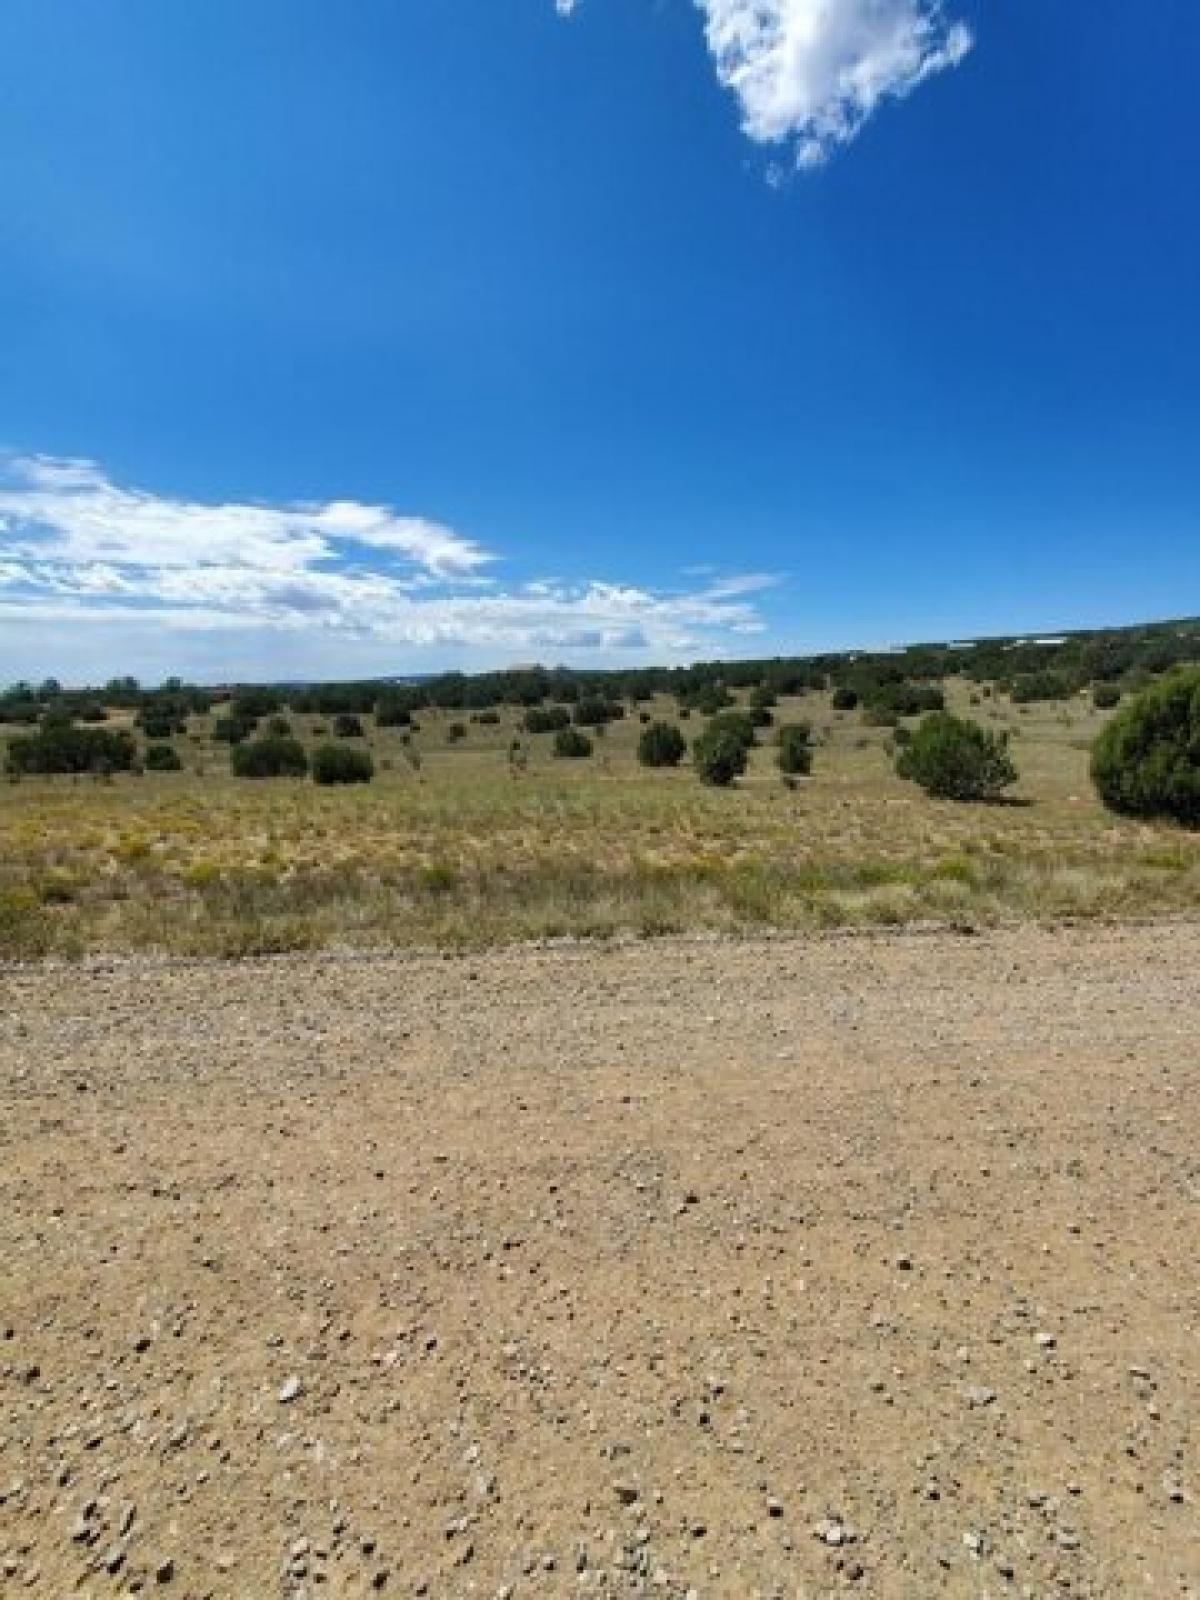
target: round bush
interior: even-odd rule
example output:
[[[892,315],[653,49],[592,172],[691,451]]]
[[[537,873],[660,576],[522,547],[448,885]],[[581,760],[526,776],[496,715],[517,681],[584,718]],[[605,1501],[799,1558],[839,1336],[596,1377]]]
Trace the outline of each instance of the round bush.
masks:
[[[321,785],[368,783],[373,779],[375,770],[373,760],[369,751],[345,745],[329,743],[317,748],[313,753],[311,766],[313,781]]]
[[[531,708],[524,714],[524,729],[531,734],[554,733],[570,724],[570,711],[564,706],[551,706],[545,708],[539,707]]]
[[[992,800],[1018,776],[1007,750],[1007,734],[989,731],[980,725],[944,712],[934,712],[925,718],[896,756],[896,770],[899,776],[915,782],[933,796],[962,801]]]
[[[1200,668],[1188,668],[1170,674],[1121,709],[1092,745],[1091,776],[1103,803],[1113,811],[1139,816],[1172,818],[1190,827],[1200,826]]]
[[[659,721],[646,726],[639,739],[637,752],[639,762],[644,766],[656,768],[677,766],[686,752],[686,741],[677,727],[670,723]]]
[[[186,731],[186,723],[184,718],[177,718],[169,713],[156,710],[148,710],[139,714],[136,722],[148,740],[158,741],[167,740]]]
[[[360,717],[356,714],[343,712],[336,715],[333,724],[333,732],[336,738],[343,739],[365,737],[364,727]]]
[[[1122,696],[1122,690],[1118,684],[1101,682],[1094,685],[1092,695],[1094,706],[1098,709],[1113,709],[1120,703]]]
[[[574,726],[569,726],[558,731],[554,740],[554,753],[556,757],[570,759],[586,758],[592,755],[594,746],[591,739],[578,728]]]
[[[859,694],[851,688],[845,687],[840,687],[834,690],[832,697],[832,709],[842,711],[854,710],[859,702]]]
[[[786,775],[805,776],[811,772],[813,755],[811,743],[811,729],[807,722],[780,727],[778,737],[779,748],[777,762],[780,771]]]
[[[622,719],[625,715],[625,707],[623,703],[594,696],[580,700],[574,708],[573,719],[577,725],[598,728],[602,727],[609,722]]]
[[[231,768],[235,776],[245,778],[302,777],[308,772],[308,760],[302,745],[292,737],[269,736],[236,745],[231,749]]]
[[[681,696],[680,701],[681,708],[694,709],[704,716],[712,716],[733,705],[733,698],[723,685],[715,683],[706,683],[696,690]]]
[[[252,734],[257,724],[252,720],[229,715],[216,718],[212,731],[212,737],[214,741],[236,745],[241,743]]]
[[[754,747],[757,741],[755,722],[749,713],[737,710],[731,710],[719,714],[713,718],[706,732],[726,732],[739,740],[747,750]]]
[[[143,765],[147,771],[182,771],[182,762],[177,752],[169,743],[152,743],[147,746],[143,758]]]
[[[749,746],[736,729],[722,724],[719,719],[713,722],[693,744],[693,762],[701,781],[712,786],[726,787],[746,770]]]

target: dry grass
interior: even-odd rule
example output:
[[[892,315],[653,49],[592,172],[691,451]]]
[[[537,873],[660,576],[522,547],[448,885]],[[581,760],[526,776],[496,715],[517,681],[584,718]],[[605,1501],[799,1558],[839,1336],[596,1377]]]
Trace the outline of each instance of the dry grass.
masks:
[[[967,807],[931,801],[892,775],[888,731],[865,728],[856,714],[834,714],[823,695],[781,705],[777,720],[810,719],[820,741],[814,777],[790,791],[781,785],[769,746],[756,752],[748,777],[734,791],[705,790],[690,771],[645,772],[634,761],[637,718],[609,729],[591,762],[555,762],[546,737],[534,741],[527,771],[511,773],[506,753],[518,719],[507,711],[498,726],[471,725],[465,743],[447,745],[448,716],[427,716],[409,748],[390,730],[371,735],[380,775],[370,788],[327,790],[297,782],[239,782],[228,775],[226,752],[200,736],[178,741],[187,771],[114,780],[39,779],[0,787],[0,953],[16,957],[146,949],[189,954],[234,954],[326,946],[472,945],[550,936],[961,920],[1160,913],[1200,906],[1200,839],[1177,830],[1118,821],[1101,810],[1086,779],[1087,747],[1103,720],[1087,703],[1017,709],[999,701],[968,707],[965,686],[952,687],[954,707],[1011,729],[1022,780],[1015,805]],[[295,719],[311,737],[314,719]]]

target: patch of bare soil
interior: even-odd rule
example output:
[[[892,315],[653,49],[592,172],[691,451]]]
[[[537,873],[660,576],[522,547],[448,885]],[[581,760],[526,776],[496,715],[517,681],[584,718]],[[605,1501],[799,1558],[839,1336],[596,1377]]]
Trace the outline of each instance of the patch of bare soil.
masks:
[[[569,949],[465,959],[303,959],[224,966],[129,964],[0,972],[0,1592],[51,1595],[552,1597],[581,1594],[719,1597],[1200,1595],[1200,1268],[1200,927],[1159,927]]]

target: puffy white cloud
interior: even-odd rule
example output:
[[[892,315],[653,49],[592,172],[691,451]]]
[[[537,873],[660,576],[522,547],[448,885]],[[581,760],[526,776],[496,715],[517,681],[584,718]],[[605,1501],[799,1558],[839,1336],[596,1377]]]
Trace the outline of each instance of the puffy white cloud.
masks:
[[[738,97],[745,132],[758,143],[791,145],[797,165],[806,169],[822,164],[834,149],[851,141],[885,98],[903,97],[933,75],[961,62],[973,45],[969,26],[948,16],[942,0],[694,0],[704,15],[705,34],[720,82]],[[560,14],[569,15],[575,8],[575,0],[555,0]]]
[[[546,654],[644,652],[647,656],[679,658],[699,648],[715,652],[761,627],[753,597],[775,582],[768,574],[716,577],[676,590],[656,590],[598,580],[574,584],[551,576],[504,587],[478,570],[498,558],[444,526],[350,500],[309,507],[221,504],[213,507],[117,486],[93,463],[39,458],[11,460],[0,469],[0,623],[22,624],[23,650],[39,625],[60,637],[75,630],[112,632],[112,671],[121,671],[125,642],[149,629],[178,636],[247,634],[293,638],[292,657],[304,638],[444,651],[467,661],[476,653],[493,660]],[[0,673],[15,675],[42,667],[9,660],[0,649]],[[214,645],[212,677],[222,676],[220,648]]]
[[[436,523],[395,514],[390,508],[350,502],[280,507],[236,503],[213,505],[175,500],[114,485],[95,463],[36,456],[8,461],[0,491],[0,528],[8,527],[5,549],[35,555],[51,550],[57,559],[77,565],[100,562],[177,567],[221,563],[258,570],[300,570],[315,562],[333,559],[347,541],[396,554],[420,569],[440,577],[471,573],[493,559],[483,548]]]

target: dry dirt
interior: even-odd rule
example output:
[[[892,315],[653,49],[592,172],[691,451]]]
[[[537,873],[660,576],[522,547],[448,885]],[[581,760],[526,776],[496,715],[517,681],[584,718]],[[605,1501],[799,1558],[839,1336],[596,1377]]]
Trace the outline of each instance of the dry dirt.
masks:
[[[470,958],[304,958],[233,965],[128,963],[0,971],[0,1585],[4,1595],[355,1596],[661,1595],[665,1597],[1200,1595],[1200,1343],[1200,925],[574,948]]]

